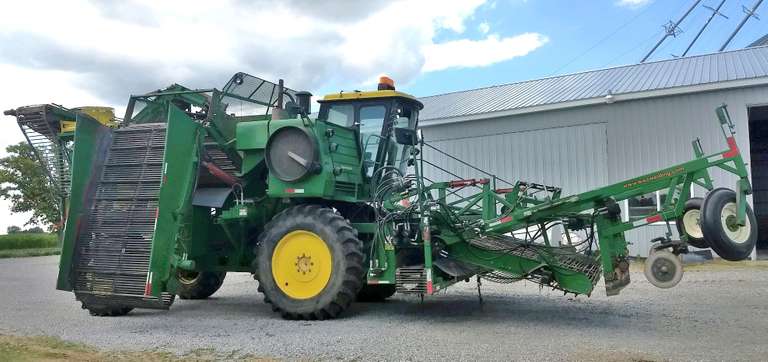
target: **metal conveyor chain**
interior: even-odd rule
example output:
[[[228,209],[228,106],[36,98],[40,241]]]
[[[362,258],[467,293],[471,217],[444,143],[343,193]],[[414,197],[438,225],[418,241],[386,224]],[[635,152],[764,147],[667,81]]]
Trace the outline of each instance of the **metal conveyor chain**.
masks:
[[[173,295],[163,295],[160,299],[149,296],[146,289],[162,173],[166,124],[139,124],[115,130],[112,143],[96,190],[87,225],[77,238],[77,261],[75,267],[75,293],[82,298],[98,298],[100,302],[114,303],[126,306],[150,308],[167,308],[173,300]]]

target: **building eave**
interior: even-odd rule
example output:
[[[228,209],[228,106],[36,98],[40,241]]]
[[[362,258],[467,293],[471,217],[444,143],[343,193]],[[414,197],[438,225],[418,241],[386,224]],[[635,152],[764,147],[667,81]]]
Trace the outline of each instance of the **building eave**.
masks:
[[[729,81],[715,82],[690,86],[685,86],[636,92],[617,94],[609,101],[604,97],[596,97],[565,102],[555,103],[490,112],[465,115],[453,117],[426,119],[419,122],[421,127],[427,127],[453,123],[457,123],[526,114],[605,104],[614,104],[634,100],[698,93],[722,90],[768,85],[768,77],[752,78]]]

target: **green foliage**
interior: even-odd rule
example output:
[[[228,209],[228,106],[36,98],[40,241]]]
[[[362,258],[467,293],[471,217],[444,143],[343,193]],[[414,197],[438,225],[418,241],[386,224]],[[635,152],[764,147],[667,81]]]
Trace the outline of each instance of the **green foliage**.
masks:
[[[15,234],[4,235],[0,235],[0,250],[19,249],[46,248],[52,248],[58,246],[58,238],[56,234],[44,233],[13,233]]]
[[[24,230],[21,228],[17,226],[13,225],[7,227],[7,234],[22,233],[42,233],[46,232],[42,228],[37,226]]]
[[[11,145],[6,148],[7,156],[0,159],[0,198],[8,200],[12,203],[11,211],[16,213],[23,212],[32,212],[32,216],[26,224],[41,224],[52,229],[61,222],[59,204],[55,194],[54,186],[46,175],[44,169],[37,160],[33,148],[28,144],[23,142],[15,145]]]
[[[57,247],[53,248],[44,248],[22,249],[16,249],[0,250],[0,258],[7,258],[30,257],[41,256],[56,255],[60,255],[61,249]]]

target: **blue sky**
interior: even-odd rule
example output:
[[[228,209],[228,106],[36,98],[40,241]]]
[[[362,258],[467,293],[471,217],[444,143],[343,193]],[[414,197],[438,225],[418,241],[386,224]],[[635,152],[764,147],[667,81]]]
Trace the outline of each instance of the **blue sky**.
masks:
[[[177,83],[193,88],[221,88],[233,73],[242,71],[274,81],[281,77],[294,89],[309,90],[318,96],[343,90],[372,89],[379,74],[393,76],[399,88],[419,97],[626,64],[636,63],[662,34],[662,24],[679,17],[695,0],[322,0],[123,0],[119,1],[79,0],[59,1],[29,0],[5,3],[0,19],[0,110],[51,102],[66,106],[105,105],[114,107],[121,116],[129,95],[144,93]],[[715,52],[744,15],[740,7],[752,5],[754,0],[727,0],[722,10],[730,19],[716,18],[690,54]],[[681,26],[684,32],[661,47],[651,60],[665,59],[682,52],[710,12],[699,6]],[[768,2],[757,11],[764,14],[762,21],[750,20],[728,49],[740,48],[768,32]],[[23,140],[13,117],[0,116],[0,158],[6,146]],[[0,233],[9,225],[23,225],[27,216],[8,213],[8,201],[0,200]],[[702,0],[702,5],[716,6],[720,0]],[[18,14],[35,14],[33,19]]]
[[[547,43],[525,56],[483,67],[469,68],[457,68],[422,74],[402,88],[419,96],[455,91],[608,67],[637,63],[663,35],[662,25],[672,19],[677,20],[694,2],[686,0],[659,0],[644,2],[637,6],[622,6],[618,1],[511,0],[495,2],[495,8],[483,5],[466,24],[468,35],[480,38],[482,34],[478,28],[481,23],[489,24],[491,32],[502,36],[527,32],[541,33],[549,39]],[[720,11],[730,19],[716,17],[691,50],[688,55],[716,52],[744,15],[742,5],[752,7],[753,1],[727,0]],[[683,52],[711,12],[699,6],[686,19],[680,27],[685,31],[676,38],[668,38],[648,61],[668,59]],[[741,48],[768,32],[768,3],[764,3],[757,12],[765,15],[762,20],[750,19],[727,49]],[[453,39],[462,35],[445,30],[438,33],[438,41]],[[716,7],[720,0],[705,0],[700,4]],[[584,53],[599,42],[595,48]]]

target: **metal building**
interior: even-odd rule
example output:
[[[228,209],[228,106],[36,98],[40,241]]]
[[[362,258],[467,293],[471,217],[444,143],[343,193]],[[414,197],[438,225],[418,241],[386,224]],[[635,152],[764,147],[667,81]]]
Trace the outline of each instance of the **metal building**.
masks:
[[[754,193],[751,199],[760,225],[758,249],[768,248],[768,184],[768,45],[732,51],[605,69],[420,98],[425,106],[420,118],[426,141],[438,148],[509,180],[525,180],[564,187],[563,195],[576,193],[639,175],[693,158],[692,140],[700,138],[706,153],[727,148],[713,112],[717,106],[725,102],[737,127],[737,141],[751,170]],[[667,224],[660,223],[628,232],[631,255],[646,256],[652,239],[667,232]],[[625,220],[653,213],[665,196],[659,193],[623,202],[622,209]],[[425,156],[461,176],[479,176],[477,172],[435,151],[425,152]],[[713,176],[718,185],[734,187],[734,179],[716,171]],[[445,179],[451,177],[437,170],[424,170],[436,177]],[[693,189],[694,196],[704,196],[703,189]]]

